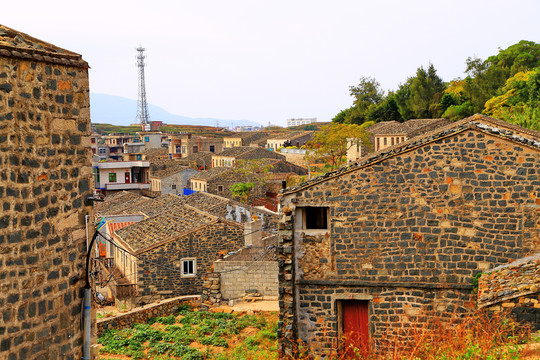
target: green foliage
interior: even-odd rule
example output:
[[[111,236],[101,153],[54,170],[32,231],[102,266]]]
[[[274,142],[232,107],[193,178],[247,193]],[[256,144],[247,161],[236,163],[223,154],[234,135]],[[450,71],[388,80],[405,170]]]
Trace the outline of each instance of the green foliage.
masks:
[[[367,144],[367,135],[364,129],[368,124],[362,126],[351,124],[346,124],[334,123],[322,127],[320,131],[316,132],[311,140],[306,144],[308,148],[312,150],[308,156],[308,160],[316,161],[318,160],[330,164],[330,169],[332,170],[341,165],[349,147],[351,146],[347,139],[352,138],[357,139]]]
[[[453,105],[447,108],[445,112],[442,115],[442,117],[448,118],[453,121],[459,120],[472,115],[474,114],[474,110],[472,105],[470,102],[466,102],[459,105]]]
[[[242,315],[193,311],[187,306],[181,306],[178,319],[172,316],[154,318],[147,324],[136,324],[132,329],[116,330],[110,330],[101,335],[97,340],[102,346],[101,352],[108,354],[123,354],[135,359],[147,358],[144,352],[148,352],[148,358],[157,359],[167,359],[171,357],[186,359],[221,358],[249,359],[260,358],[277,358],[276,348],[277,340],[277,322],[269,323],[265,317],[260,315]],[[228,340],[233,336],[241,337],[241,331],[247,327],[254,327],[260,330],[248,342],[253,346],[246,347],[241,340],[239,348],[229,349]],[[207,347],[205,352],[190,346],[193,342],[197,342]],[[262,349],[254,344],[263,345],[267,347]],[[222,349],[214,353],[213,348]],[[223,355],[222,351],[227,351],[227,355]],[[152,324],[163,324],[157,326]],[[171,322],[171,318],[176,320]]]
[[[242,199],[245,203],[249,195],[255,186],[255,183],[251,182],[247,182],[245,183],[236,183],[231,186],[230,189],[233,195],[242,198]]]
[[[370,106],[378,104],[384,99],[384,90],[382,90],[380,84],[376,79],[369,77],[361,77],[358,85],[350,87],[350,93],[355,99],[353,104],[359,109],[363,111],[367,110]]]

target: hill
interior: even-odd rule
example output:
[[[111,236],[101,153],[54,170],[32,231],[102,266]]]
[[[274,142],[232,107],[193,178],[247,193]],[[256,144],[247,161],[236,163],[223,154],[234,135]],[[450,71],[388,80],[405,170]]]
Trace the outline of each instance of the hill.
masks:
[[[136,123],[137,101],[135,100],[122,97],[104,94],[90,93],[91,107],[91,119],[92,123],[103,123],[112,124],[120,126],[127,126]],[[228,126],[232,123],[236,126],[261,126],[261,124],[247,120],[228,120],[212,118],[193,118],[170,113],[163,109],[155,105],[149,104],[149,111],[151,120],[162,121],[167,124],[186,125],[196,125],[211,126],[215,127],[217,123]]]

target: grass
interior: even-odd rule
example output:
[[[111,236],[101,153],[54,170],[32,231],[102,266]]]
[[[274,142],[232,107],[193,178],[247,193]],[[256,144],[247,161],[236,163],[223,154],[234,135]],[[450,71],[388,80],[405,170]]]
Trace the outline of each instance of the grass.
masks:
[[[277,314],[273,313],[266,315],[244,315],[198,311],[183,306],[177,315],[153,318],[146,324],[137,324],[131,328],[120,330],[110,330],[98,337],[98,343],[102,345],[100,351],[102,359],[110,359],[122,354],[122,358],[141,359],[246,359],[277,359]]]

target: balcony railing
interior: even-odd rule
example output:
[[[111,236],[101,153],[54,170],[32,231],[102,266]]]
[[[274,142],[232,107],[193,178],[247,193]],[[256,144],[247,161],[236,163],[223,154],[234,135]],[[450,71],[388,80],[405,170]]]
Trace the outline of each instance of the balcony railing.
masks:
[[[150,184],[148,183],[107,183],[106,185],[105,183],[106,190],[131,190],[135,189],[142,190],[144,189],[149,190],[150,188]]]

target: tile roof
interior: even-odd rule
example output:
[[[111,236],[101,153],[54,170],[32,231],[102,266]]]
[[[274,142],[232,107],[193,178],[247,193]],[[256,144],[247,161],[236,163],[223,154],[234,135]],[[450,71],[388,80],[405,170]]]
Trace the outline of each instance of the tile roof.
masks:
[[[270,136],[269,139],[277,139],[281,140],[282,139],[289,140],[293,140],[293,139],[315,133],[312,131],[297,131],[293,132],[283,133],[282,134]]]
[[[427,133],[422,136],[418,136],[399,144],[368,155],[362,158],[357,161],[344,166],[338,169],[292,187],[279,191],[283,194],[288,194],[297,192],[311,186],[342,175],[388,158],[400,154],[436,140],[462,132],[468,129],[474,129],[511,140],[540,150],[540,133],[533,130],[527,129],[499,120],[480,114],[476,114],[472,116]],[[529,137],[523,137],[524,134]],[[493,126],[486,125],[487,123]]]
[[[237,157],[246,153],[254,150],[258,148],[255,147],[242,146],[240,147],[232,147],[224,149],[222,152],[214,154],[214,156],[233,157]]]
[[[160,162],[155,162],[151,164],[150,171],[150,178],[164,178],[190,168],[175,160],[164,160]]]
[[[58,64],[77,67],[88,68],[87,62],[83,60],[81,55],[61,48],[5,26],[0,25],[0,56],[10,57]]]
[[[438,119],[414,119],[408,120],[402,123],[396,121],[382,122],[378,123],[367,128],[366,131],[367,131],[375,135],[408,135],[419,130],[427,127],[431,127],[435,125],[444,126],[450,122],[448,119],[440,118]]]
[[[223,175],[225,174],[233,171],[233,169],[228,167],[214,167],[204,171],[202,171],[197,174],[190,179],[195,180],[210,180]]]
[[[221,205],[225,205],[229,203],[229,199],[203,192],[197,192],[190,195],[184,196],[182,197],[183,203],[204,211],[208,211],[213,209]]]
[[[240,138],[245,142],[251,142],[255,141],[259,139],[268,137],[268,133],[257,131],[259,132],[238,132],[227,136],[224,138]]]
[[[217,220],[217,218],[188,206],[184,205],[175,208],[173,212],[164,213],[138,222],[116,231],[116,235],[132,248],[136,253],[165,241],[173,239],[198,228],[209,224]]]
[[[106,196],[104,202],[95,202],[94,204],[95,216],[101,216],[117,214],[121,213],[123,210],[147,200],[146,197],[131,192],[123,191],[115,194],[110,195]]]

